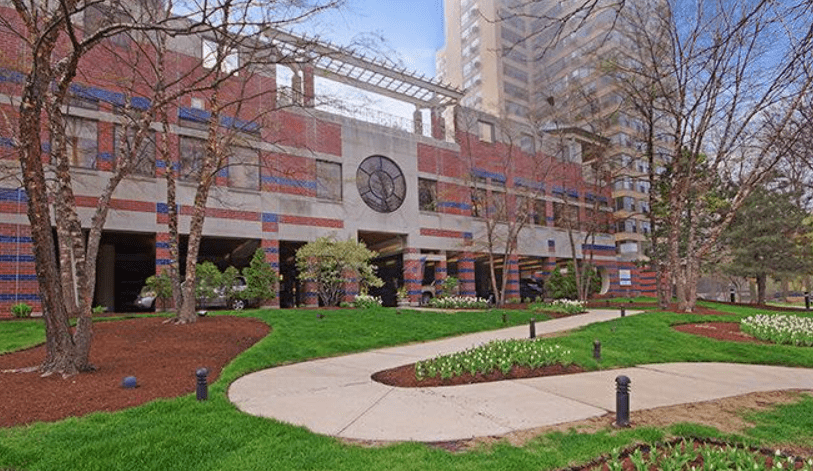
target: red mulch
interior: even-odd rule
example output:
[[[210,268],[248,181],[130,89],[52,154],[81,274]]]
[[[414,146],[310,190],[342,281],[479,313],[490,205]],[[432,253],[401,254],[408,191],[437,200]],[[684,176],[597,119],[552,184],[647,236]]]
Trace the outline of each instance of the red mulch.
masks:
[[[268,334],[269,328],[267,324],[255,319],[225,316],[199,317],[197,323],[186,325],[164,324],[165,318],[142,318],[94,323],[94,336],[91,353],[91,361],[99,370],[64,379],[58,376],[42,377],[36,372],[9,372],[37,366],[45,358],[45,348],[41,346],[0,356],[0,428],[40,421],[54,421],[73,416],[80,416],[97,411],[114,411],[139,405],[160,398],[171,398],[194,392],[196,388],[196,369],[205,367],[209,369],[208,383],[216,380],[225,364]],[[139,386],[134,389],[121,388],[122,378],[135,375]]]
[[[439,377],[427,378],[418,382],[415,376],[414,364],[410,364],[378,372],[372,375],[372,379],[384,384],[400,387],[425,387],[448,386],[516,379],[577,373],[586,371],[579,366],[575,365],[564,366],[560,364],[537,368],[522,367],[516,366],[506,375],[499,371],[495,371],[485,375],[478,373],[474,375],[467,373],[444,380]]]

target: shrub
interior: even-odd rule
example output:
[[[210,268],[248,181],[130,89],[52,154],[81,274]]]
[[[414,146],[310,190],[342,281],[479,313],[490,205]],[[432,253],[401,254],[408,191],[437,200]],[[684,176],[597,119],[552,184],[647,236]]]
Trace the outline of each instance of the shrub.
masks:
[[[551,297],[556,298],[578,299],[578,293],[576,285],[575,269],[573,263],[569,262],[564,269],[558,268],[554,270],[547,281],[546,288]],[[590,282],[588,294],[594,294],[599,292],[601,288],[601,277],[596,269],[588,264],[582,264],[582,279]]]
[[[275,298],[277,294],[277,287],[279,280],[278,276],[272,265],[265,260],[265,251],[261,248],[257,248],[248,267],[243,268],[242,273],[246,281],[247,285],[246,289],[238,294],[242,299],[257,299],[261,301],[269,300]]]
[[[16,304],[11,307],[11,311],[14,316],[18,318],[24,318],[29,317],[32,311],[32,307],[26,303],[22,302]]]
[[[382,300],[378,297],[373,296],[365,294],[360,294],[354,299],[353,306],[357,308],[368,309],[374,308],[382,306]]]

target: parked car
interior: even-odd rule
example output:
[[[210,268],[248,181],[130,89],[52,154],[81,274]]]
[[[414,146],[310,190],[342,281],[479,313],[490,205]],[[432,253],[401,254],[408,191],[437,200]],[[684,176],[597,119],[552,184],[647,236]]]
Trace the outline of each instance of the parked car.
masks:
[[[541,280],[537,280],[530,278],[522,278],[520,281],[520,297],[523,301],[528,300],[532,301],[544,299],[544,292],[543,283]]]
[[[247,283],[244,277],[238,275],[235,280],[230,293],[227,293],[225,289],[221,288],[215,288],[215,296],[199,298],[196,301],[196,308],[222,308],[236,310],[241,310],[248,307],[252,307],[259,304],[259,300],[253,299],[246,300],[240,298],[235,294],[244,291],[247,287]],[[145,286],[142,289],[135,301],[135,306],[140,309],[147,310],[151,310],[155,309],[156,293]]]

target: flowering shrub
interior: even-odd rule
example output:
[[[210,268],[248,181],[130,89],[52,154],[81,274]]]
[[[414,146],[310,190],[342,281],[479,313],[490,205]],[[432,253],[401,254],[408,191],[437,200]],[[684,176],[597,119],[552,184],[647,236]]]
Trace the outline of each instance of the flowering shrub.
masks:
[[[577,301],[566,299],[558,299],[550,303],[536,302],[538,303],[532,303],[530,307],[537,312],[545,311],[561,312],[570,315],[586,312],[585,303],[581,301]]]
[[[354,307],[366,309],[378,307],[382,306],[382,301],[380,297],[373,296],[365,294],[360,294],[355,297],[353,304]]]
[[[498,370],[505,374],[509,373],[514,366],[524,366],[535,368],[557,364],[569,365],[572,361],[572,353],[558,345],[549,344],[540,339],[535,340],[497,340],[454,354],[438,356],[439,357],[415,363],[415,375],[418,380],[440,376],[443,380],[466,373],[474,375],[478,373],[485,374]]]
[[[434,298],[429,301],[429,306],[437,308],[450,309],[483,309],[488,307],[488,303],[486,299],[476,297],[464,296],[449,296],[447,297],[440,297]]]
[[[787,344],[799,346],[813,346],[813,318],[804,317],[789,315],[775,315],[761,314],[748,317],[740,321],[740,327],[742,331],[760,339],[780,344]]]

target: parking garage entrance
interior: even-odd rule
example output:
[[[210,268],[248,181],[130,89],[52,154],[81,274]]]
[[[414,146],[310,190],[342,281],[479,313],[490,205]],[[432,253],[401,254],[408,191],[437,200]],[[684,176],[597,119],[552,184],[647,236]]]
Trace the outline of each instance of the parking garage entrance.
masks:
[[[407,234],[358,231],[358,241],[364,243],[368,249],[376,251],[378,255],[372,262],[377,268],[377,276],[384,281],[383,286],[369,289],[369,294],[380,297],[384,306],[396,306],[398,301],[397,296],[398,289],[404,285],[404,262],[403,253],[406,246]]]
[[[96,285],[93,306],[103,306],[109,311],[121,312],[135,309],[134,302],[147,278],[155,274],[156,257],[155,242],[155,235],[151,233],[111,232],[103,232],[100,244],[97,262]]]

